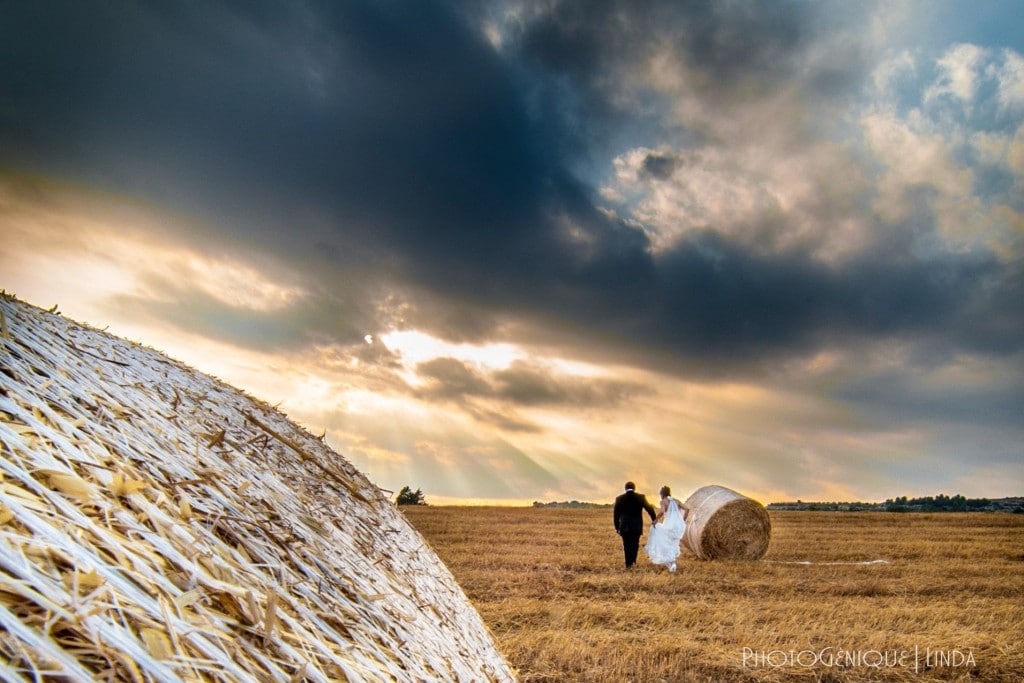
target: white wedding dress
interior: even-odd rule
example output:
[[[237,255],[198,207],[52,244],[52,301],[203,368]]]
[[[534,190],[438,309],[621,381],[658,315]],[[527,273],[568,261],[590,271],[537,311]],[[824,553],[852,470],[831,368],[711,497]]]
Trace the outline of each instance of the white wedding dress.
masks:
[[[669,498],[668,508],[661,523],[652,526],[644,550],[653,564],[661,564],[669,567],[670,571],[675,571],[675,563],[680,553],[680,541],[685,531],[686,525],[678,504],[674,498]]]

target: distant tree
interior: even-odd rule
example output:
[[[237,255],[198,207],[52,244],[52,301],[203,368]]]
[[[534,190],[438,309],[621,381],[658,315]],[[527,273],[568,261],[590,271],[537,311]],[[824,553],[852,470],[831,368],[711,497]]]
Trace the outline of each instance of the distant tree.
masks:
[[[423,493],[419,488],[414,491],[408,486],[404,486],[399,492],[396,498],[396,505],[426,505],[425,497]]]

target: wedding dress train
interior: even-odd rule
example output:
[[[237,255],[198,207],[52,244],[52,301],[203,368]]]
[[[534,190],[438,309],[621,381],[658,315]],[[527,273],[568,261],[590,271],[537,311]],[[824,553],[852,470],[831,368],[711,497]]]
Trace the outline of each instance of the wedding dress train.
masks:
[[[686,525],[677,502],[674,498],[670,498],[668,508],[662,522],[652,526],[644,550],[652,563],[666,565],[670,571],[675,571],[676,567],[675,563],[680,553],[680,542],[685,530]]]

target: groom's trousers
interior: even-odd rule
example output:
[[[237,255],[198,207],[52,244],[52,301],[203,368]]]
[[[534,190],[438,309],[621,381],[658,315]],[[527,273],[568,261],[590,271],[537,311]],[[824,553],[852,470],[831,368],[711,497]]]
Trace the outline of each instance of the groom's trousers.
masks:
[[[626,532],[621,535],[623,544],[625,564],[627,568],[632,567],[636,561],[639,549],[640,539],[643,532]]]

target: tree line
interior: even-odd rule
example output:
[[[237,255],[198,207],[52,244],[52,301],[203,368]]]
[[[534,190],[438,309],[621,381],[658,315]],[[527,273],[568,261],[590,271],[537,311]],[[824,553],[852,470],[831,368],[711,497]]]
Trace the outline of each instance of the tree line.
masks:
[[[769,503],[766,507],[773,510],[849,511],[929,512],[980,512],[985,511],[1024,514],[1024,497],[1016,497],[992,499],[988,498],[969,498],[959,494],[953,495],[939,494],[934,496],[916,497],[901,496],[887,499],[881,503],[871,502],[810,502],[802,501]],[[425,495],[421,489],[412,490],[410,486],[404,486],[395,497],[396,505],[427,505]],[[581,508],[608,507],[609,505],[574,500],[558,502],[533,502],[534,508]]]
[[[794,502],[772,503],[765,506],[769,509],[784,510],[855,511],[922,512],[979,512],[986,511],[1024,514],[1024,497],[1017,497],[993,499],[987,498],[969,498],[959,494],[953,495],[939,494],[934,496],[915,497],[901,496],[887,499],[881,503],[867,502],[807,502],[800,500]]]

